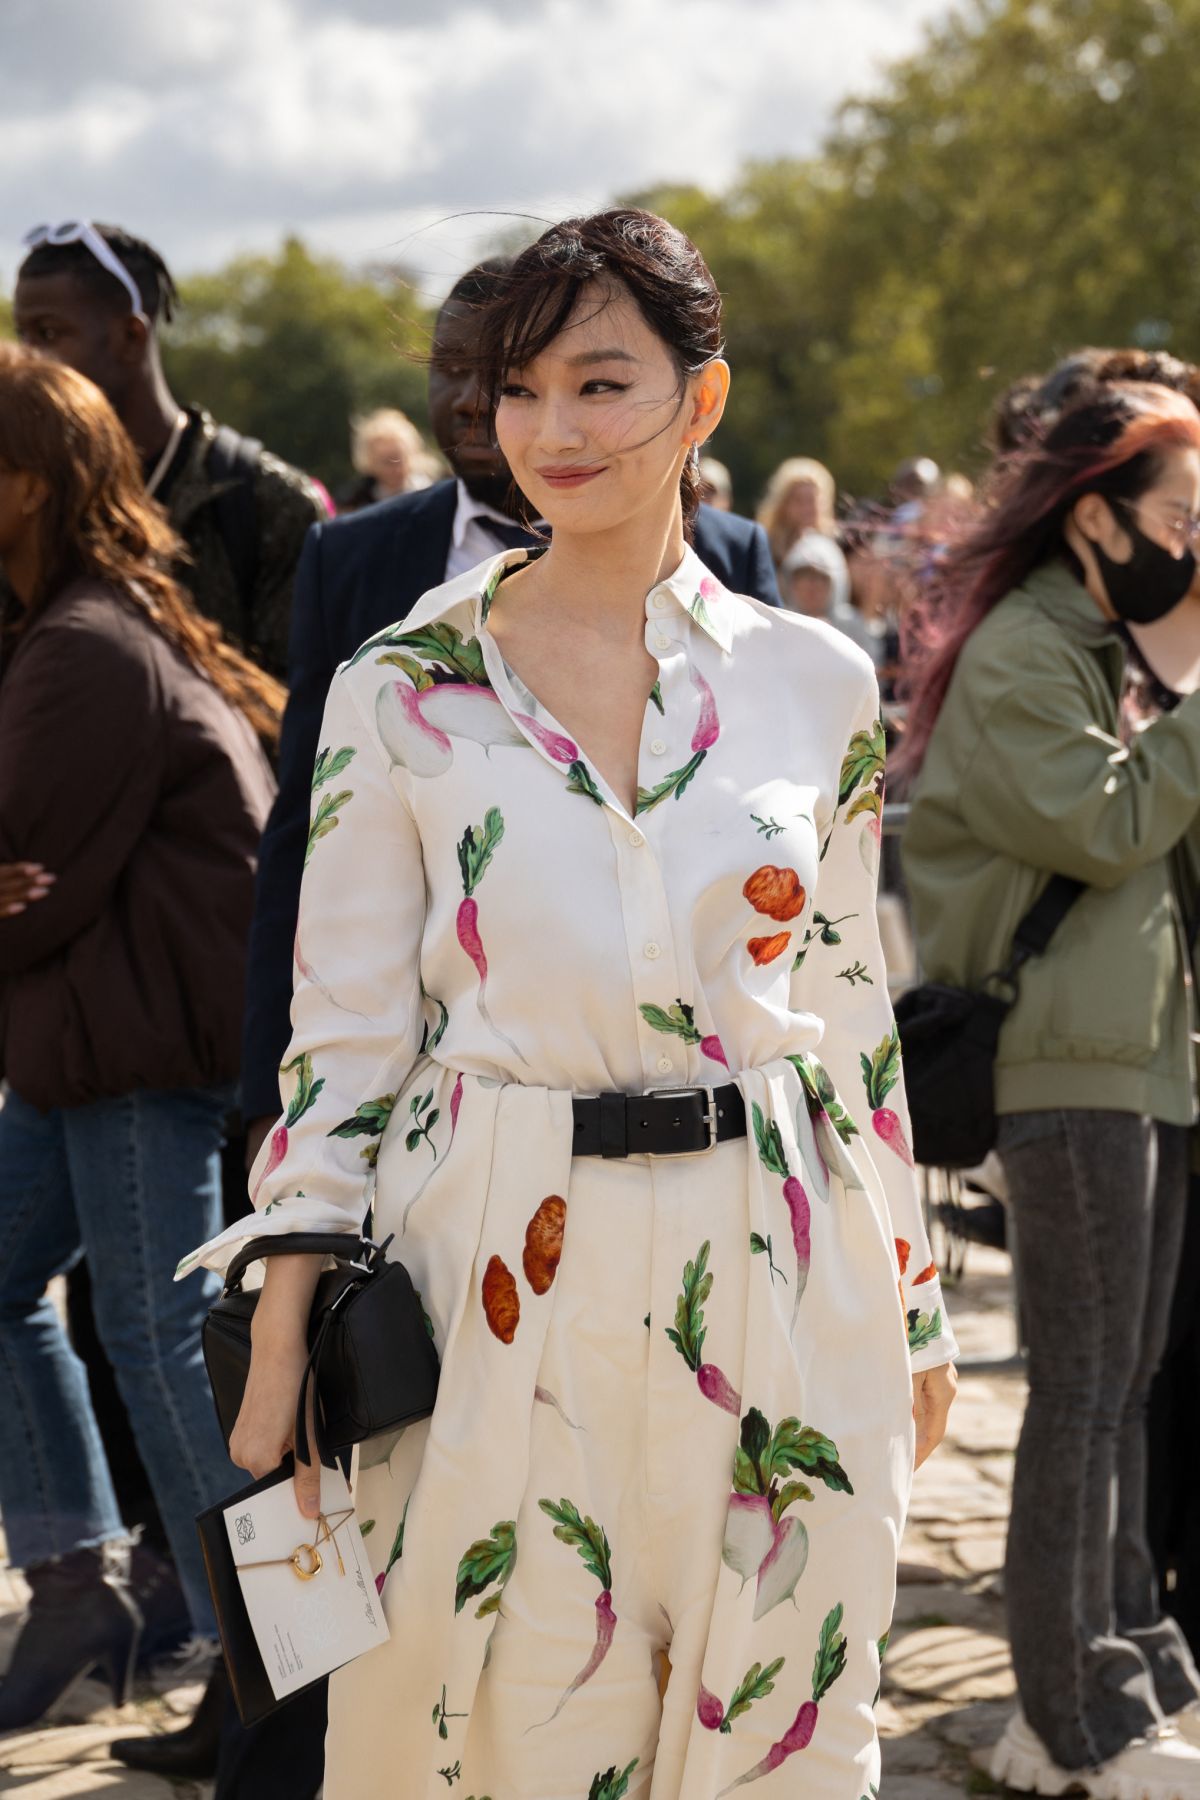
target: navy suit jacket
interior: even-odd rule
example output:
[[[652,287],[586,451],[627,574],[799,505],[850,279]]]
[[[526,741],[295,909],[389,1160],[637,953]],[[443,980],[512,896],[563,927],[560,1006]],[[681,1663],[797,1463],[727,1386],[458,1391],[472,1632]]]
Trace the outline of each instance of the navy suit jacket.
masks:
[[[261,842],[249,952],[243,1052],[242,1105],[246,1119],[279,1113],[278,1069],[290,1037],[294,939],[310,809],[311,780],[327,692],[337,667],[369,638],[406,614],[426,591],[443,584],[457,502],[457,482],[448,480],[420,492],[403,495],[347,517],[313,525],[307,534],[293,589],[288,665],[289,693],[280,746],[278,793]],[[768,543],[762,528],[738,516],[702,506],[694,533],[696,554],[728,589],[777,605],[779,600]]]

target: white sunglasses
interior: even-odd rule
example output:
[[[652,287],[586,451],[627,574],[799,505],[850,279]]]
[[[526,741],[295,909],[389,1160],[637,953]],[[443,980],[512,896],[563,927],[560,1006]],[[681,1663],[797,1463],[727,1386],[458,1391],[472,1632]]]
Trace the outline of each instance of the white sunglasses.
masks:
[[[76,243],[82,243],[101,266],[121,283],[129,296],[133,314],[147,323],[141,295],[130,273],[94,225],[86,221],[68,221],[55,226],[43,224],[26,233],[23,240],[25,247],[31,250],[47,245],[58,247]]]

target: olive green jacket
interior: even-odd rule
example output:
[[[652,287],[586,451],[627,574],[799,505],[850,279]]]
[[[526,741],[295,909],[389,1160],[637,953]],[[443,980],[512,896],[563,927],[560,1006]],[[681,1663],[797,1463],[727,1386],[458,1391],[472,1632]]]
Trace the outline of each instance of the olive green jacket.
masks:
[[[1123,746],[1118,711],[1125,657],[1121,639],[1065,564],[1058,561],[1035,572],[981,623],[963,649],[917,783],[902,851],[925,978],[974,989],[1008,961],[1015,928],[1055,871],[1089,883],[1042,956],[1024,966],[1018,999],[1002,1030],[997,1063],[997,1107],[1001,1113],[1058,1108],[1116,1108],[1187,1126],[1196,1118],[1192,984],[1184,921],[1194,901],[1200,803],[1200,694],[1188,697]]]

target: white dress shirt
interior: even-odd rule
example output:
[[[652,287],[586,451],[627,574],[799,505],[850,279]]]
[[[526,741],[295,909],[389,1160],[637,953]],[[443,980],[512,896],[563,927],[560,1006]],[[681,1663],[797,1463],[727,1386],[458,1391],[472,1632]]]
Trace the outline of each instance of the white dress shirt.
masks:
[[[445,581],[451,581],[489,558],[496,556],[504,545],[479,522],[490,517],[510,528],[515,522],[510,517],[470,494],[461,478],[457,483],[458,496],[445,572]]]

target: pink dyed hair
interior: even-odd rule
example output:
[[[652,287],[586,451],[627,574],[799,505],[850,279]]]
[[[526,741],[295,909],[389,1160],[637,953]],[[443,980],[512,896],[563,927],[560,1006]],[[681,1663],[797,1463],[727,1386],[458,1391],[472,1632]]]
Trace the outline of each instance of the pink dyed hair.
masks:
[[[996,465],[989,480],[983,509],[952,543],[934,586],[911,607],[904,626],[908,721],[898,761],[901,770],[914,771],[920,766],[965,643],[987,615],[1036,568],[1064,550],[1063,525],[1072,507],[1085,493],[1096,492],[1109,499],[1137,499],[1156,479],[1162,454],[1173,448],[1200,448],[1200,413],[1185,395],[1147,382],[1098,385],[1061,415],[1045,433]]]

